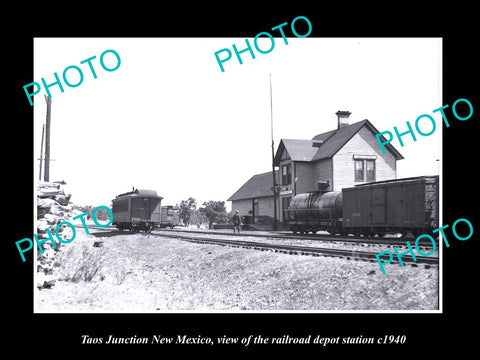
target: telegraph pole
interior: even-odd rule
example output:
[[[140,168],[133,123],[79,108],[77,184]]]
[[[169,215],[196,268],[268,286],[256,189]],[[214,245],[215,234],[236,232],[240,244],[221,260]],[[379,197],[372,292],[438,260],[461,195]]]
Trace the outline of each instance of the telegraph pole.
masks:
[[[45,94],[46,105],[47,103],[46,125],[46,131],[45,152],[45,164],[44,181],[48,182],[49,180],[50,155],[50,132],[51,110],[51,98],[46,95]]]
[[[273,188],[274,210],[273,227],[273,231],[277,231],[277,216],[276,195],[277,192],[276,187],[276,178],[275,173],[274,156],[275,158],[274,151],[274,147],[273,126],[273,110],[272,95],[271,74],[270,75],[270,94],[271,116],[271,136],[272,158],[272,170],[273,184]]]
[[[45,124],[43,124],[42,127],[42,133],[41,144],[40,159],[39,157],[40,163],[39,176],[39,180],[41,180],[42,171],[43,153],[44,134],[45,132]]]

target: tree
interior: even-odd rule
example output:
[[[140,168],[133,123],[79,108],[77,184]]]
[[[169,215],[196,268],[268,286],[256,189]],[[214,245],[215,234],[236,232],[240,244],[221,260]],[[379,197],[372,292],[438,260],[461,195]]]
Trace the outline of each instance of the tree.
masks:
[[[209,224],[209,228],[212,228],[213,223],[219,223],[223,224],[228,223],[228,217],[224,201],[209,201],[203,203],[203,207],[200,208],[199,211],[204,214],[207,219]]]
[[[179,206],[180,210],[179,211],[179,217],[187,227],[189,227],[188,226],[190,222],[190,218],[192,214],[196,209],[196,201],[194,198],[190,197],[189,196],[188,200],[182,200]]]
[[[204,213],[197,209],[198,210],[193,211],[193,212],[190,217],[190,223],[197,226],[199,229],[202,224],[205,224],[209,222],[208,218],[206,217]]]

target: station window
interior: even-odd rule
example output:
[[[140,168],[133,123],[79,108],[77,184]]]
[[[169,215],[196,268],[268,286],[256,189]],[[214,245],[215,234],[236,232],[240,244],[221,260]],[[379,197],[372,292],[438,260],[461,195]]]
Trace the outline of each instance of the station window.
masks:
[[[292,197],[283,197],[282,200],[282,209],[287,210],[289,208]]]
[[[291,164],[291,163],[282,166],[282,185],[289,185],[292,183]]]
[[[355,162],[355,180],[356,182],[360,182],[375,181],[376,176],[375,173],[375,160],[367,159],[356,159]]]
[[[290,205],[290,204],[292,197],[283,197],[282,199],[282,203],[283,219],[286,219],[287,217],[287,212]]]
[[[375,160],[365,160],[366,164],[366,181],[375,181]]]

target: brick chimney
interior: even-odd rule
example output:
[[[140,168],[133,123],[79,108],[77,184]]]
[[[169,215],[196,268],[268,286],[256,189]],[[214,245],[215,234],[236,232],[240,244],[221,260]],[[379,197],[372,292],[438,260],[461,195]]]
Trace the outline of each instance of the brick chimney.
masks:
[[[338,129],[349,125],[349,117],[351,113],[352,112],[346,111],[340,111],[340,110],[336,112],[336,114],[338,118]]]

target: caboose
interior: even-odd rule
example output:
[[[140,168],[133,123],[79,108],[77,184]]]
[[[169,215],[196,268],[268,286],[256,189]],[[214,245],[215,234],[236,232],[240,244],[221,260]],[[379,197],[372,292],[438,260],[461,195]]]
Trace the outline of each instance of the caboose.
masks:
[[[131,231],[142,231],[149,232],[160,225],[161,219],[161,201],[163,197],[157,195],[156,190],[139,189],[135,189],[132,191],[117,195],[112,201],[113,224],[121,231],[127,229]]]

